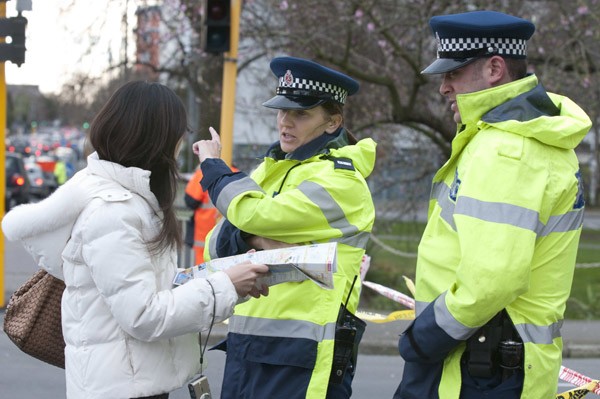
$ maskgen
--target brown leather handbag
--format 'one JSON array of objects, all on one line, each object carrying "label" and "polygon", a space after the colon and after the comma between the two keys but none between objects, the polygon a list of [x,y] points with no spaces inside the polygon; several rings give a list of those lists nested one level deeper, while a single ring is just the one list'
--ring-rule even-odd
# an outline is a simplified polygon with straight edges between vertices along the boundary
[{"label": "brown leather handbag", "polygon": [[44,270],[39,270],[12,295],[7,306],[4,320],[3,329],[10,339],[24,352],[42,361],[61,368],[65,368],[65,361],[64,354],[65,344],[62,332],[61,319],[61,300],[65,285],[63,281],[49,274]]}]

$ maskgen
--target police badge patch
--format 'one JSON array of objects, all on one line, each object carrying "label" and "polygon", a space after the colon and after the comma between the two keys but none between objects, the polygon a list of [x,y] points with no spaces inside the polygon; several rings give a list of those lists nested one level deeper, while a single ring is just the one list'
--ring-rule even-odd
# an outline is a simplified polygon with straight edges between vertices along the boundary
[{"label": "police badge patch", "polygon": [[287,86],[291,86],[293,83],[294,79],[292,74],[290,70],[287,70],[284,76],[283,81]]},{"label": "police badge patch", "polygon": [[452,201],[456,202],[458,190],[461,183],[461,181],[458,176],[458,171],[456,168],[455,172],[454,179],[449,191],[449,197]]}]

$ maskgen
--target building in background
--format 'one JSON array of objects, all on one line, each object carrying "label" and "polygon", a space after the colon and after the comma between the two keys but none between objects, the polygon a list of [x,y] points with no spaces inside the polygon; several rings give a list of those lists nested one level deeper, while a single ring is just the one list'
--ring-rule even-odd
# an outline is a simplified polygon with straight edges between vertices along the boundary
[{"label": "building in background", "polygon": [[137,26],[134,30],[136,41],[136,51],[135,49],[136,62],[134,68],[136,72],[146,74],[150,80],[157,80],[159,76],[155,69],[159,67],[160,59],[160,40],[161,18],[161,10],[159,6],[150,6],[146,7],[141,7],[136,10]]},{"label": "building in background", "polygon": [[8,130],[7,135],[18,133],[28,132],[36,127],[38,122],[51,118],[50,112],[46,98],[40,91],[38,85],[7,85],[7,126]]}]

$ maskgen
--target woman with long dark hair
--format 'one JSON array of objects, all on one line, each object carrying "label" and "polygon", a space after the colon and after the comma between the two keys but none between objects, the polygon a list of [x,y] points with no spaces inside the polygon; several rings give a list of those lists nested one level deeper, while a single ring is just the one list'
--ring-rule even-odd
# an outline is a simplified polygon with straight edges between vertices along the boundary
[{"label": "woman with long dark hair", "polygon": [[173,289],[173,279],[177,271],[176,252],[181,240],[173,205],[176,194],[177,169],[176,158],[183,136],[187,129],[187,117],[183,104],[174,92],[162,84],[138,81],[125,84],[114,93],[92,121],[89,139],[95,152],[89,155],[87,166],[43,202],[19,206],[7,214],[2,223],[3,231],[10,240],[21,240],[43,268],[66,283],[62,301],[62,324],[66,347],[65,351],[67,398],[168,398],[169,392],[182,386],[200,370],[198,332],[230,316],[236,303],[247,295],[257,297],[268,292],[255,288],[256,279],[269,269],[264,265],[241,264],[203,279],[195,279]]}]

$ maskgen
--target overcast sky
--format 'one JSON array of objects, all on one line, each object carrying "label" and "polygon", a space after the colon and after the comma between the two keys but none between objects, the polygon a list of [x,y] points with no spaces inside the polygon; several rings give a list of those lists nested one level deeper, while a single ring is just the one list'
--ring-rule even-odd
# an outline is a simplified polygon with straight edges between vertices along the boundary
[{"label": "overcast sky", "polygon": [[[32,11],[22,12],[28,21],[26,33],[26,48],[25,63],[18,67],[10,62],[6,62],[6,84],[23,84],[38,85],[41,91],[45,93],[56,92],[77,72],[98,76],[108,64],[110,51],[114,57],[118,57],[121,41],[121,23],[124,1],[98,0],[87,0],[76,2],[72,9],[67,13],[59,11],[71,0],[33,0]],[[89,47],[90,31],[102,32],[97,43],[92,47],[95,54],[87,58],[85,62],[79,62],[81,56]],[[7,17],[16,16],[16,1],[7,1]],[[134,2],[130,3],[130,21],[135,13]]]}]

